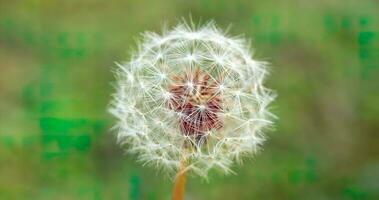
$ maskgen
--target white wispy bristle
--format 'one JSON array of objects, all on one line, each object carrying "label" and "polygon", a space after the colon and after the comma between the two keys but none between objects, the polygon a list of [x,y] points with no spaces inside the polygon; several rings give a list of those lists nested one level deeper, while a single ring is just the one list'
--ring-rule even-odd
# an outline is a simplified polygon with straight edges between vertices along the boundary
[{"label": "white wispy bristle", "polygon": [[[117,81],[116,88],[109,110],[118,120],[116,125],[117,139],[120,144],[124,144],[129,152],[137,154],[140,161],[146,164],[151,164],[169,172],[174,172],[178,170],[182,161],[186,161],[186,170],[206,178],[209,170],[213,168],[217,168],[226,173],[232,172],[230,168],[234,161],[240,161],[243,156],[254,154],[265,140],[263,132],[272,122],[273,115],[269,112],[267,107],[274,98],[273,93],[262,85],[264,79],[267,74],[265,63],[255,60],[251,56],[251,50],[247,41],[241,38],[229,37],[211,22],[196,28],[185,23],[181,23],[169,31],[165,30],[162,35],[154,33],[145,33],[137,51],[131,56],[131,60],[124,64],[117,63],[118,68],[116,72]],[[192,138],[182,133],[177,122],[182,113],[174,111],[167,106],[167,102],[173,96],[167,88],[174,82],[173,77],[180,76],[198,68],[210,75],[210,80],[216,80],[219,76],[223,77],[217,88],[222,100],[221,111],[217,114],[221,121],[223,128],[206,131],[206,141],[197,148],[184,148],[184,143]],[[200,105],[198,109],[204,109]],[[187,86],[191,88],[191,83]]]}]

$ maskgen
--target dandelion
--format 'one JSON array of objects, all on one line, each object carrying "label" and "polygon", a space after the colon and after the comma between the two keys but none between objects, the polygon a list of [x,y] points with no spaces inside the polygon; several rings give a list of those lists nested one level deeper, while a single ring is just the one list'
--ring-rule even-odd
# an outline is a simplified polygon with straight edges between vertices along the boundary
[{"label": "dandelion", "polygon": [[181,23],[169,31],[165,30],[162,35],[148,32],[144,34],[137,51],[133,54],[129,62],[119,65],[116,71],[117,81],[116,88],[110,108],[110,112],[118,119],[116,126],[118,143],[126,145],[129,152],[137,154],[139,160],[145,164],[153,165],[167,172],[177,173],[177,179],[174,195],[180,195],[185,181],[184,176],[185,172],[195,174],[207,178],[209,169],[218,169],[225,173],[233,172],[230,168],[234,161],[240,162],[243,156],[254,154],[265,140],[263,132],[271,123],[272,116],[267,107],[274,97],[273,93],[262,85],[267,72],[265,63],[252,59],[249,45],[247,41],[239,37],[229,37],[211,22],[199,27],[185,23]]}]

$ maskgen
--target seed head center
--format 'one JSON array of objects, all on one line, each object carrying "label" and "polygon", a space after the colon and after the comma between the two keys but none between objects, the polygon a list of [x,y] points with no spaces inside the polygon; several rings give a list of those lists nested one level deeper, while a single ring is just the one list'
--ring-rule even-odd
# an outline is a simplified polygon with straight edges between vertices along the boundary
[{"label": "seed head center", "polygon": [[172,95],[167,104],[170,109],[181,114],[178,121],[181,133],[185,135],[203,136],[207,131],[216,130],[222,127],[222,123],[218,115],[221,110],[221,98],[219,94],[217,82],[215,81],[210,81],[211,77],[205,72],[198,69],[194,72],[188,72],[182,76],[173,77],[174,83],[169,86],[169,91]]}]

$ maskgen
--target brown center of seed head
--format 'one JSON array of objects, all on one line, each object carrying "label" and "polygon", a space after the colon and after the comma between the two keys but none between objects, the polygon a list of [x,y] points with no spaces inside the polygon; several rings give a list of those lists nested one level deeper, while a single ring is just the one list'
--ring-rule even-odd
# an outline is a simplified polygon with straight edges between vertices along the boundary
[{"label": "brown center of seed head", "polygon": [[212,79],[207,73],[198,69],[193,72],[188,72],[183,76],[177,76],[173,78],[173,83],[169,87],[169,92],[171,93],[171,97],[166,105],[179,114],[179,126],[182,133],[187,136],[195,136],[197,141],[203,138],[206,132],[212,130],[216,130],[222,127],[222,124],[217,113],[221,111],[221,101],[218,89],[218,81]]}]

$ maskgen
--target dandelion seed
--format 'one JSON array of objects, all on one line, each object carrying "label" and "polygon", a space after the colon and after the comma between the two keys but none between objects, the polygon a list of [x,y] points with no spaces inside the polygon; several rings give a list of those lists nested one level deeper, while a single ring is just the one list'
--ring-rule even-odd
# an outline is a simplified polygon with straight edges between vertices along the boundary
[{"label": "dandelion seed", "polygon": [[138,50],[134,52],[129,62],[118,67],[116,90],[109,110],[118,120],[116,125],[118,143],[127,145],[129,151],[138,155],[139,160],[146,164],[157,166],[168,172],[175,172],[181,170],[207,178],[207,174],[210,169],[218,169],[226,173],[232,173],[231,167],[234,161],[241,161],[241,157],[254,154],[265,140],[263,134],[264,130],[272,124],[271,120],[273,116],[268,109],[268,105],[274,98],[273,93],[261,85],[267,73],[265,63],[255,60],[251,56],[249,45],[244,39],[229,37],[211,22],[198,28],[194,28],[187,24],[179,24],[175,28],[160,35],[153,33],[146,33],[143,37]]}]

